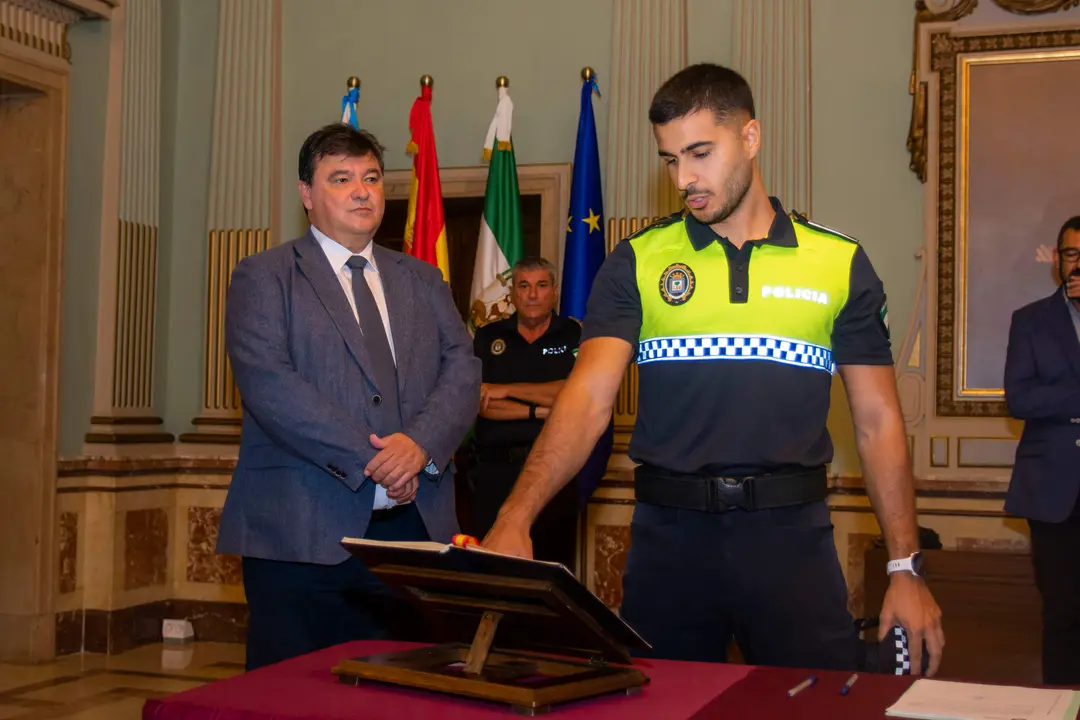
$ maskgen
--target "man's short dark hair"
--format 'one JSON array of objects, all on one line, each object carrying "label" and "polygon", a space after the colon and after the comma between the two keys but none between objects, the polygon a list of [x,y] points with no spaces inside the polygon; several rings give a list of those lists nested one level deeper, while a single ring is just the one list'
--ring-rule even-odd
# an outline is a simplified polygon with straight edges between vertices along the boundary
[{"label": "man's short dark hair", "polygon": [[738,112],[746,112],[751,120],[755,118],[753,94],[747,81],[737,72],[721,65],[704,63],[688,66],[671,77],[656,91],[649,109],[649,121],[656,125],[662,125],[696,111],[708,110],[713,113],[718,123],[725,122]]},{"label": "man's short dark hair", "polygon": [[1064,223],[1058,234],[1056,247],[1059,251],[1062,247],[1066,233],[1071,230],[1080,232],[1080,215],[1072,217]]},{"label": "man's short dark hair", "polygon": [[557,282],[555,265],[541,256],[528,256],[521,259],[514,264],[511,275],[513,277],[518,271],[529,270],[537,270],[541,269],[549,272],[553,286]]},{"label": "man's short dark hair", "polygon": [[380,172],[384,171],[383,153],[385,149],[371,132],[364,130],[357,130],[350,125],[338,122],[327,125],[310,134],[303,144],[299,154],[298,172],[300,181],[310,186],[313,180],[316,165],[323,157],[330,156],[361,157],[372,155],[378,163]]}]

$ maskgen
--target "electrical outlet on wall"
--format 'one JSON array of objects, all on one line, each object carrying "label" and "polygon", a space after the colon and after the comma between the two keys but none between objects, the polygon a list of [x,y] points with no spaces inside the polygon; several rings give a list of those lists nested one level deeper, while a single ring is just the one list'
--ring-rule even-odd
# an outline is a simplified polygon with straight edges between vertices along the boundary
[{"label": "electrical outlet on wall", "polygon": [[193,627],[190,621],[179,619],[163,619],[162,633],[163,641],[167,643],[184,643],[192,641],[194,637]]}]

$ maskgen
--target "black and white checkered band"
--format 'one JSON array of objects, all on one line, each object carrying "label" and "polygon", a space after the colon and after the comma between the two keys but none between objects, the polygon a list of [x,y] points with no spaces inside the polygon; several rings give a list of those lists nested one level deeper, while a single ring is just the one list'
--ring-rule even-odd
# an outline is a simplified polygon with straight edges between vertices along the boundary
[{"label": "black and white checkered band", "polygon": [[910,654],[907,642],[906,632],[901,628],[895,627],[893,628],[896,659],[895,675],[902,675],[910,674],[911,670]]},{"label": "black and white checkered band", "polygon": [[827,348],[798,340],[769,336],[731,335],[699,335],[695,336],[656,338],[640,341],[637,361],[638,365],[661,361],[750,360],[768,361],[834,373],[836,369],[831,351]]}]

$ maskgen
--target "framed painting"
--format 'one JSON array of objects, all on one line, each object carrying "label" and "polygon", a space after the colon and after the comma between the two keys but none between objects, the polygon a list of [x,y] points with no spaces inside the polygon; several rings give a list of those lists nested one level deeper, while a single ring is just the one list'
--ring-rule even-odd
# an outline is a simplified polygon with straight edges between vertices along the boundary
[{"label": "framed painting", "polygon": [[1080,111],[1080,34],[1080,30],[971,36],[933,35],[932,40],[932,68],[939,73],[939,109],[937,413],[943,416],[1008,416],[1002,384],[1011,314],[1019,307],[1052,293],[1058,285],[1052,254],[1058,229],[1066,219],[1080,212],[1080,136],[1074,126]]}]

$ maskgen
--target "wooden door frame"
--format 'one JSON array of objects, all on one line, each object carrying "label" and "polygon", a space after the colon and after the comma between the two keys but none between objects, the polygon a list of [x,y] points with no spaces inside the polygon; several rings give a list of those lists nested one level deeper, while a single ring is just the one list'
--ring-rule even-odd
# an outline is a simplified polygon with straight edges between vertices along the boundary
[{"label": "wooden door frame", "polygon": [[0,510],[0,522],[6,513],[35,513],[39,523],[37,547],[28,550],[36,559],[18,576],[5,572],[5,581],[32,583],[34,601],[32,613],[0,614],[0,660],[33,662],[51,659],[55,654],[55,625],[57,560],[56,485],[61,304],[62,300],[62,263],[65,232],[67,112],[68,98],[68,73],[66,65],[38,59],[14,43],[0,43],[0,77],[40,91],[51,105],[46,156],[48,181],[45,216],[46,266],[44,295],[46,328],[43,339],[45,364],[42,387],[44,408],[42,428],[42,448],[37,489],[30,507],[23,503],[13,503]]}]

